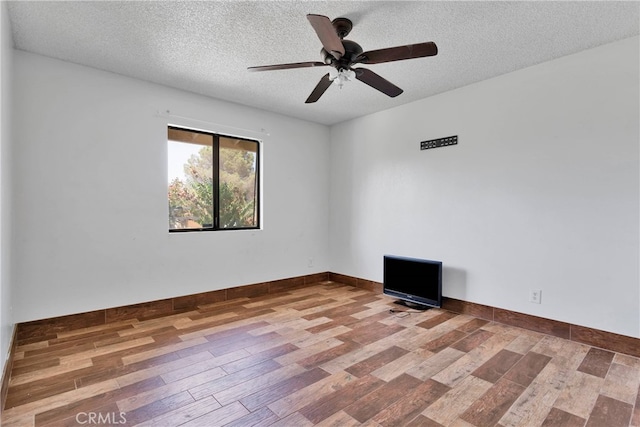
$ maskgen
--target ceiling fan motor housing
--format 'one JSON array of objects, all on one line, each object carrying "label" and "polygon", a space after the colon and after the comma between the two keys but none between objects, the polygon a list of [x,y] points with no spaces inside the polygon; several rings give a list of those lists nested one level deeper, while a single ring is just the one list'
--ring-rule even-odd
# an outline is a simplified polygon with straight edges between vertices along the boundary
[{"label": "ceiling fan motor housing", "polygon": [[321,51],[321,53],[324,63],[331,65],[338,69],[344,68],[348,69],[358,56],[364,52],[361,46],[355,42],[348,40],[343,39],[342,42],[345,52],[343,56],[339,59],[336,59],[332,54],[328,52],[323,48]]}]

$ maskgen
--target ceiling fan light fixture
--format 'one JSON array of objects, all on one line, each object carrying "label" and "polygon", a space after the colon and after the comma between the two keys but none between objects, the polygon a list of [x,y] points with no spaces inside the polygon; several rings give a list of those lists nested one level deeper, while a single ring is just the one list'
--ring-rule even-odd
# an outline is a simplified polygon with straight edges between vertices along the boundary
[{"label": "ceiling fan light fixture", "polygon": [[329,78],[333,83],[337,84],[340,89],[347,81],[351,81],[355,76],[355,72],[352,70],[343,68],[339,70],[333,69],[329,71]]}]

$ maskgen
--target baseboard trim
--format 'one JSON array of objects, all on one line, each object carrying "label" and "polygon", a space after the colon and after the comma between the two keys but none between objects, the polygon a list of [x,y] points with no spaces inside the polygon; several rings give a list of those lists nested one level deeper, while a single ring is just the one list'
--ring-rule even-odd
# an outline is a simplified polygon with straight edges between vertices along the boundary
[{"label": "baseboard trim", "polygon": [[[456,313],[465,314],[491,321],[530,330],[600,348],[637,357],[640,357],[640,339],[587,327],[554,320],[480,304],[465,301],[447,297],[443,297],[442,308]],[[376,292],[382,292],[382,283],[336,273],[329,273],[329,280],[335,281]]]},{"label": "baseboard trim", "polygon": [[[194,310],[200,306],[240,298],[252,298],[285,291],[328,280],[364,289],[382,294],[382,283],[333,272],[320,273],[254,284],[136,304],[21,323],[15,326],[11,353],[7,362],[13,361],[13,349],[16,345],[56,338],[58,333],[132,319],[144,320]],[[640,339],[587,327],[521,313],[490,306],[444,297],[442,308],[456,313],[467,314],[487,320],[518,327],[636,357],[640,357]],[[2,384],[2,400],[6,393],[10,369],[5,367]]]},{"label": "baseboard trim", "polygon": [[58,333],[133,319],[144,320],[176,314],[196,309],[200,306],[240,298],[252,298],[302,287],[315,283],[328,280],[329,273],[325,272],[247,285],[153,301],[74,314],[39,320],[30,321],[18,324],[16,337],[18,345],[56,338]]},{"label": "baseboard trim", "polygon": [[8,357],[5,363],[3,368],[1,384],[0,389],[0,411],[1,413],[4,409],[9,386],[15,352],[15,348],[17,344],[17,325],[14,325],[12,335]]}]

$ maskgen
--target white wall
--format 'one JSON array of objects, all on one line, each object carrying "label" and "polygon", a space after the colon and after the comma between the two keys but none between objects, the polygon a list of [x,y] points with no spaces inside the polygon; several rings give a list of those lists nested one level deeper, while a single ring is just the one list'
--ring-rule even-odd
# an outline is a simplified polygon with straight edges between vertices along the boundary
[{"label": "white wall", "polygon": [[0,2],[0,9],[0,145],[0,373],[5,366],[6,358],[9,352],[13,329],[12,309],[11,252],[11,163],[10,159],[12,142],[11,123],[11,116],[13,53],[13,41],[5,2]]},{"label": "white wall", "polygon": [[[442,260],[444,264],[443,294],[451,297],[638,337],[640,333],[639,256],[639,41],[635,37],[512,73],[380,113],[336,125],[332,128],[330,247],[332,271],[382,282],[382,256],[386,253]],[[458,146],[419,151],[419,141],[458,134]],[[542,305],[528,303],[529,289],[542,289]]]},{"label": "white wall", "polygon": [[[71,64],[37,55],[15,51],[15,150],[14,183],[15,198],[14,295],[15,321],[20,322],[296,276],[328,271],[328,179],[329,131],[327,127]],[[263,197],[264,229],[259,231],[183,233],[168,234],[166,131],[167,123],[201,127],[213,131],[230,132],[263,139]],[[165,111],[192,119],[166,118],[155,113]],[[308,257],[314,257],[313,269],[308,267]]]}]

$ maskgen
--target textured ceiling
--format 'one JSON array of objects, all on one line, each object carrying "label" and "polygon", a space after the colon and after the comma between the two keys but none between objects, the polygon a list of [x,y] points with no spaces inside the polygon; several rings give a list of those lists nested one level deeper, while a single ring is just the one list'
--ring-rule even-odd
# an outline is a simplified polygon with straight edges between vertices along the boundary
[{"label": "textured ceiling", "polygon": [[[16,48],[76,63],[324,124],[332,124],[403,104],[582,50],[639,34],[639,2],[500,2],[300,1],[115,1],[50,2],[18,1],[7,3]],[[365,66],[405,90],[398,98],[390,98],[358,81],[350,82],[341,89],[333,85],[316,104],[304,104],[305,99],[329,68],[321,67],[250,73],[246,69],[250,66],[320,60],[321,43],[305,17],[309,13],[351,18],[355,26],[347,38],[360,44],[365,51],[434,40],[439,49],[438,56]]]}]

